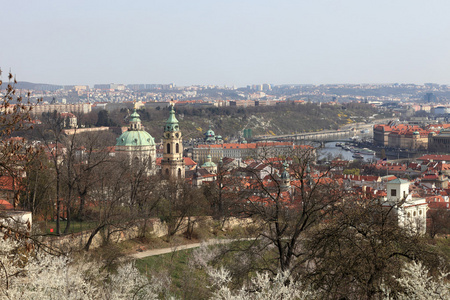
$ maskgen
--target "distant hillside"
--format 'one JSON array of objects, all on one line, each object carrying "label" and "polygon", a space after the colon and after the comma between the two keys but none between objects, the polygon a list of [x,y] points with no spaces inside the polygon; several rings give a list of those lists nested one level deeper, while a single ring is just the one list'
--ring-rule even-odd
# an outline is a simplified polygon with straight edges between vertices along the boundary
[{"label": "distant hillside", "polygon": [[[27,89],[31,90],[48,91],[52,91],[57,90],[63,88],[63,86],[59,85],[46,84],[40,83],[34,83],[23,81],[18,81],[16,85],[15,86],[16,89],[23,89],[27,90]],[[2,89],[3,88],[9,83],[5,81],[4,81],[2,85]]]},{"label": "distant hillside", "polygon": [[[258,107],[238,108],[234,107],[218,108],[213,107],[207,108],[194,108],[175,107],[179,121],[185,137],[201,137],[209,127],[218,135],[227,136],[239,136],[244,129],[252,129],[253,135],[275,135],[331,129],[336,129],[342,125],[363,121],[374,114],[379,113],[377,109],[367,104],[351,103],[341,105],[315,104],[317,103],[295,104],[291,103],[268,107]],[[168,115],[167,108],[159,110],[139,110],[145,128],[158,140],[162,135],[164,122]],[[117,124],[126,126],[125,114],[117,112],[110,115]]]}]

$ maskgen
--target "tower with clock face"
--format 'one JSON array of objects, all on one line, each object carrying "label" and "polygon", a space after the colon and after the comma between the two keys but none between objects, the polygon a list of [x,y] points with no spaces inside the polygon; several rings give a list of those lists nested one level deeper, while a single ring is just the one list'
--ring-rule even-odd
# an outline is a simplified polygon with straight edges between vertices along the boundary
[{"label": "tower with clock face", "polygon": [[163,140],[163,158],[161,162],[161,168],[162,174],[165,178],[176,179],[181,179],[185,177],[185,165],[183,155],[182,134],[180,130],[178,121],[175,116],[174,106],[171,103],[170,108],[170,113],[169,117],[166,122],[164,129]]}]

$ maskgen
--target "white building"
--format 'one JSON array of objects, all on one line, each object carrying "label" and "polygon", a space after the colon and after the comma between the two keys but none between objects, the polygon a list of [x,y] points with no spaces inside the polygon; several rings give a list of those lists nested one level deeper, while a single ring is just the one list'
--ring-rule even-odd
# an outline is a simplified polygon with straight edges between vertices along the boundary
[{"label": "white building", "polygon": [[409,192],[409,187],[411,183],[408,181],[400,179],[395,179],[387,183],[387,196],[383,205],[387,207],[394,207],[398,220],[399,226],[406,228],[412,231],[412,233],[426,234],[426,218],[428,206],[425,198],[413,197]]}]

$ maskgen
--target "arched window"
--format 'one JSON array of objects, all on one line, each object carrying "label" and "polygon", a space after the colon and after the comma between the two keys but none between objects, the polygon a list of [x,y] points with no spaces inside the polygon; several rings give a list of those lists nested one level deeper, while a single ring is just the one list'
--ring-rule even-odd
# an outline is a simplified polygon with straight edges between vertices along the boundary
[{"label": "arched window", "polygon": [[167,147],[167,153],[170,154],[170,145],[168,142]]},{"label": "arched window", "polygon": [[169,175],[169,169],[166,169],[165,174],[168,178]]},{"label": "arched window", "polygon": [[179,145],[180,144],[176,143],[176,153],[179,153]]},{"label": "arched window", "polygon": [[178,168],[178,178],[181,178],[181,168]]}]

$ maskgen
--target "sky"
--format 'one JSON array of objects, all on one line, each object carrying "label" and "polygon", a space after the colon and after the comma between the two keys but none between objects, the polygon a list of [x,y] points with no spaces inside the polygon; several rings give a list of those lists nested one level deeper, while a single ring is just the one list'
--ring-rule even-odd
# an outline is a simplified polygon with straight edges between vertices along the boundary
[{"label": "sky", "polygon": [[104,0],[0,1],[0,25],[3,29],[0,41],[0,66],[5,81],[5,72],[11,71],[19,81],[67,85],[78,84],[90,85],[106,83],[173,83],[178,86],[197,85],[243,86],[262,83],[279,84],[395,83],[450,83],[450,0],[277,0],[132,0],[124,1]]}]

